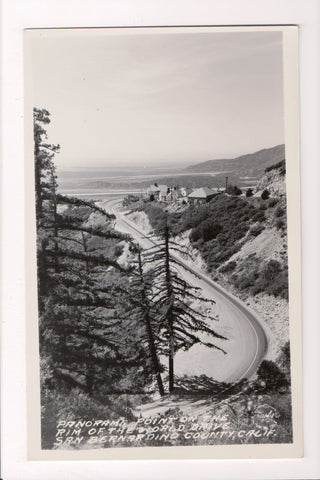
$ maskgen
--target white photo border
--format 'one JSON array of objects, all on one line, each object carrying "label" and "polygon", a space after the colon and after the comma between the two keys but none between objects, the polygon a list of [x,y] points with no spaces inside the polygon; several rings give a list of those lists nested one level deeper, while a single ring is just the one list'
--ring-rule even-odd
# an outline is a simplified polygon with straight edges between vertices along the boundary
[{"label": "white photo border", "polygon": [[[26,236],[26,273],[29,280],[26,302],[27,332],[27,406],[28,460],[119,460],[138,459],[142,460],[165,459],[182,459],[289,458],[302,456],[302,386],[301,363],[301,302],[300,231],[299,124],[298,86],[298,29],[294,26],[253,26],[245,27],[161,27],[95,29],[37,29],[25,31],[25,72],[26,84],[25,95],[26,153],[25,160]],[[133,35],[171,35],[208,33],[214,35],[219,32],[282,32],[282,40],[284,80],[284,119],[285,131],[288,235],[289,283],[290,300],[289,305],[292,396],[292,413],[293,439],[292,443],[276,444],[266,444],[190,446],[111,448],[98,448],[87,450],[41,450],[41,423],[38,329],[35,219],[33,154],[33,104],[32,91],[29,85],[33,73],[30,69],[31,43],[45,38],[58,39],[75,36],[84,39],[99,36],[107,37]]]},{"label": "white photo border", "polygon": [[[108,1],[102,7],[100,0],[77,2],[73,0],[67,2],[3,0],[3,34],[2,38],[3,56],[2,110],[3,128],[2,138],[3,164],[2,230],[3,238],[3,295],[2,346],[2,450],[3,478],[8,479],[22,478],[29,479],[55,479],[62,475],[72,479],[80,477],[85,472],[98,478],[126,478],[129,470],[131,478],[181,478],[245,478],[315,478],[320,476],[319,459],[317,453],[320,449],[318,432],[315,426],[319,425],[319,380],[313,376],[319,360],[317,345],[319,331],[315,301],[319,287],[319,274],[313,267],[319,258],[317,249],[319,222],[317,217],[319,164],[316,160],[319,155],[319,113],[317,109],[319,73],[319,2],[310,0],[307,5],[302,1],[227,1],[163,1],[160,7],[156,1],[119,1],[117,5]],[[101,26],[103,20],[104,26],[167,25],[189,25],[298,24],[300,31],[301,137],[301,151],[303,278],[304,410],[305,451],[303,459],[279,460],[204,461],[154,462],[27,462],[26,457],[26,428],[25,321],[24,303],[25,293],[24,260],[23,127],[23,93],[22,36],[24,28]]]}]

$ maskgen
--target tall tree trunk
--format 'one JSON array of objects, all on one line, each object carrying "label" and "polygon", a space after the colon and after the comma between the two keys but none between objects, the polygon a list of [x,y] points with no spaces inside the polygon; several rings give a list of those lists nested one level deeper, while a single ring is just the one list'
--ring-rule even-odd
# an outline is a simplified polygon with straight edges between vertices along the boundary
[{"label": "tall tree trunk", "polygon": [[171,313],[168,314],[169,332],[169,383],[169,393],[172,393],[174,389],[174,337],[173,324],[172,317]]},{"label": "tall tree trunk", "polygon": [[40,160],[37,158],[39,154],[39,149],[37,145],[35,145],[35,183],[36,205],[36,213],[37,225],[42,215],[42,210],[41,179],[41,171]]},{"label": "tall tree trunk", "polygon": [[51,166],[50,170],[52,187],[51,196],[52,194],[52,206],[53,212],[54,234],[54,245],[55,253],[54,258],[55,272],[58,273],[60,269],[59,267],[58,250],[58,238],[59,230],[58,232],[57,211],[57,201],[56,190],[57,188],[55,176],[54,166]]},{"label": "tall tree trunk", "polygon": [[171,275],[170,268],[170,263],[169,240],[169,229],[166,223],[164,232],[165,246],[165,257],[166,279],[166,286],[168,299],[170,303],[167,315],[169,338],[169,393],[172,393],[174,388],[174,354],[175,350],[174,331],[174,322],[172,310],[173,292]]},{"label": "tall tree trunk", "polygon": [[139,273],[141,284],[141,293],[142,305],[145,305],[144,320],[146,325],[148,337],[149,347],[150,352],[153,364],[154,372],[155,373],[159,391],[160,395],[163,396],[165,395],[163,384],[160,371],[160,364],[158,359],[152,327],[147,302],[147,298],[144,286],[143,271],[140,250],[138,254],[139,268]]},{"label": "tall tree trunk", "polygon": [[48,277],[47,268],[48,270],[47,261],[47,257],[46,248],[47,244],[46,240],[41,240],[41,248],[38,247],[38,256],[37,260],[38,268],[38,295],[39,311],[42,312],[43,310],[43,304],[44,298],[47,294],[48,290]]},{"label": "tall tree trunk", "polygon": [[[91,344],[89,342],[88,351],[86,358],[87,362],[85,367],[86,371],[86,384],[85,388],[86,392],[90,395],[92,394],[94,388],[95,378],[95,372],[94,367],[91,361],[94,355],[93,341]],[[85,286],[89,286],[91,282],[90,283],[90,278],[91,270],[89,261],[86,258],[85,263],[85,269],[86,273],[85,282]],[[88,249],[87,240],[84,232],[81,232],[82,244],[85,255],[89,254],[88,253]],[[88,322],[87,327],[87,334],[89,338],[91,331],[91,327],[90,320],[87,319]],[[88,302],[90,299],[87,293]]]},{"label": "tall tree trunk", "polygon": [[158,388],[160,395],[163,396],[165,395],[163,384],[160,372],[160,365],[157,354],[151,325],[150,318],[148,314],[146,314],[145,317],[145,321],[147,328],[149,340],[149,348],[153,364],[154,370],[156,377]]}]

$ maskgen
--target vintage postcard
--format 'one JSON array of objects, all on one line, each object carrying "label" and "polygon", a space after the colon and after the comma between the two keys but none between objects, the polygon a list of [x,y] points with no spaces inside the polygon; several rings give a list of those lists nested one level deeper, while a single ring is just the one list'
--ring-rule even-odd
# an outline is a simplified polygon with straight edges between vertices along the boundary
[{"label": "vintage postcard", "polygon": [[28,455],[31,460],[206,458],[281,458],[302,456],[300,308],[300,234],[297,27],[219,27],[56,29],[25,30],[26,197],[27,241]]}]

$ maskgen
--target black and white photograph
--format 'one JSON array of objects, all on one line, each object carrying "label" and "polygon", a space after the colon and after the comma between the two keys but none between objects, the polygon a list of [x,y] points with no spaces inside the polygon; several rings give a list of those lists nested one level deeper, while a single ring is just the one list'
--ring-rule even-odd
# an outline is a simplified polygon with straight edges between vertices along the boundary
[{"label": "black and white photograph", "polygon": [[28,174],[30,229],[34,236],[34,258],[35,312],[27,318],[33,333],[33,355],[38,373],[29,377],[29,426],[39,423],[38,449],[72,459],[73,453],[98,451],[111,457],[119,449],[124,457],[151,446],[155,452],[179,447],[206,448],[203,457],[234,457],[231,448],[236,447],[235,457],[250,457],[248,446],[259,447],[256,458],[278,456],[282,446],[294,447],[287,456],[301,456],[301,436],[299,416],[299,380],[293,384],[300,348],[296,348],[300,317],[291,304],[300,297],[299,279],[292,275],[291,264],[300,260],[290,247],[299,236],[299,211],[288,229],[290,202],[288,171],[297,179],[297,152],[292,152],[286,132],[284,67],[285,63],[285,27],[182,27],[168,28],[44,29],[25,30],[26,124],[26,141],[31,146],[26,167]]}]

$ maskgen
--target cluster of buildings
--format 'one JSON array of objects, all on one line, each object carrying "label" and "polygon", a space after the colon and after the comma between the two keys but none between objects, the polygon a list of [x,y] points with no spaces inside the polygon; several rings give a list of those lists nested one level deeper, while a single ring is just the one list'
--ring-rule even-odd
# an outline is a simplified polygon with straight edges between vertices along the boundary
[{"label": "cluster of buildings", "polygon": [[209,201],[213,197],[222,193],[222,189],[218,188],[201,187],[196,189],[187,187],[179,187],[177,186],[169,187],[165,185],[154,183],[147,189],[146,193],[146,197],[150,200],[154,200],[168,202],[195,203],[204,203]]}]

